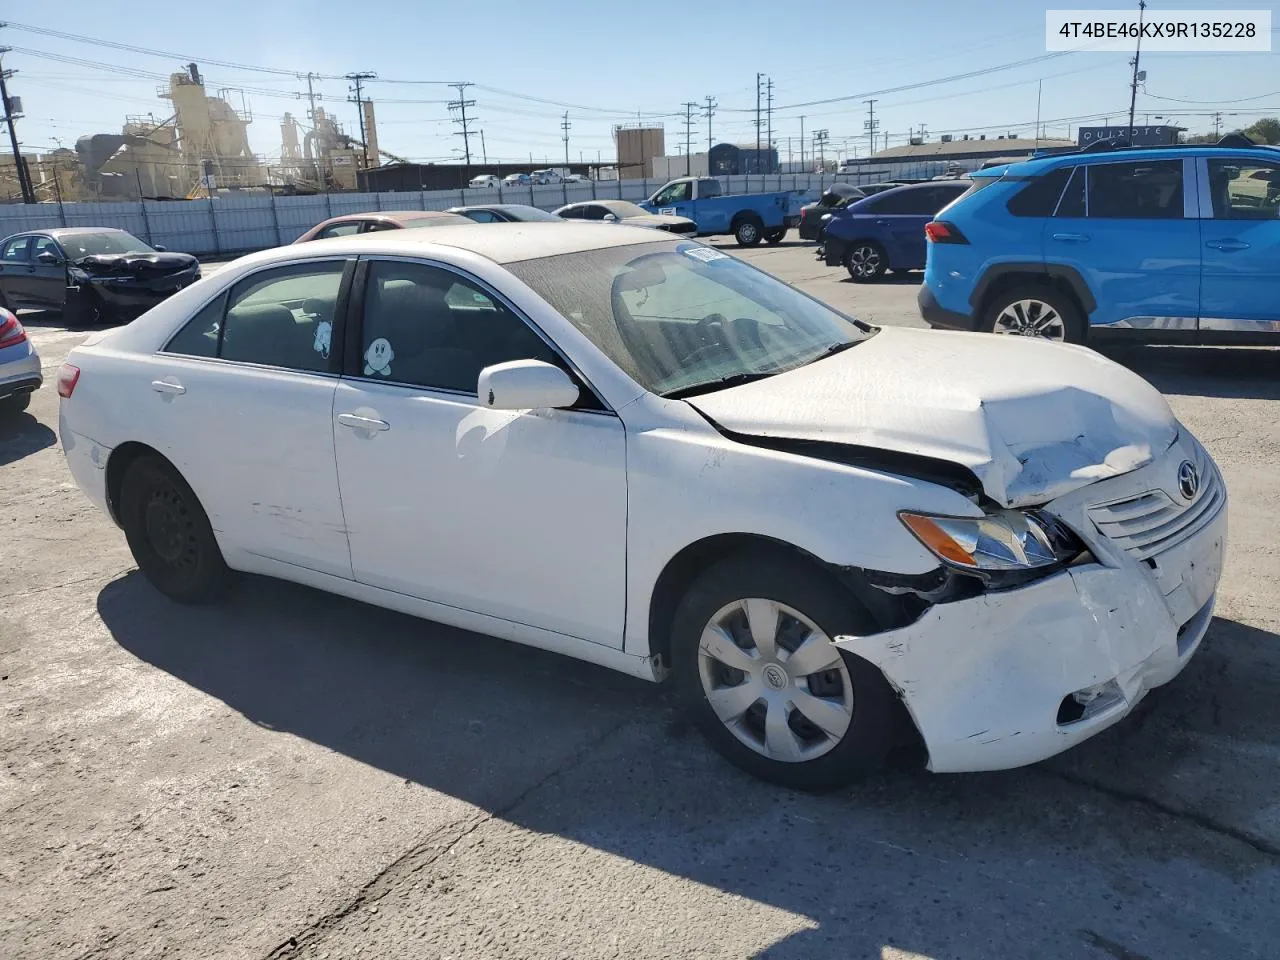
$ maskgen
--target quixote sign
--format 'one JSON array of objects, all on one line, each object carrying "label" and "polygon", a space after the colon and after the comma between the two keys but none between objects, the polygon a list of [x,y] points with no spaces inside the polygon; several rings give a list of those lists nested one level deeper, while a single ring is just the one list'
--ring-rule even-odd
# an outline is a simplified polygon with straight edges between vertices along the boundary
[{"label": "quixote sign", "polygon": [[1136,146],[1150,146],[1175,144],[1180,128],[1170,125],[1158,125],[1156,126],[1116,126],[1080,127],[1078,131],[1078,146],[1087,146],[1099,140],[1124,139]]}]

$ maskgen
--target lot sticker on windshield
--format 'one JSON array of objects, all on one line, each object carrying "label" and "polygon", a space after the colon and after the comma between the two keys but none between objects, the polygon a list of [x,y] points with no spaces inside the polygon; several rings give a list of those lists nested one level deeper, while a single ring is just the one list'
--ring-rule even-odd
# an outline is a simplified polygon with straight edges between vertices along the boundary
[{"label": "lot sticker on windshield", "polygon": [[332,330],[332,326],[331,322],[322,320],[316,326],[313,347],[314,351],[324,358],[328,358],[330,353]]},{"label": "lot sticker on windshield", "polygon": [[385,376],[391,376],[391,363],[395,356],[390,342],[385,338],[377,338],[368,347],[365,356],[364,374],[367,376],[375,373]]},{"label": "lot sticker on windshield", "polygon": [[681,251],[681,252],[694,259],[704,262],[709,262],[721,259],[728,259],[728,255],[714,248],[702,246],[691,246]]}]

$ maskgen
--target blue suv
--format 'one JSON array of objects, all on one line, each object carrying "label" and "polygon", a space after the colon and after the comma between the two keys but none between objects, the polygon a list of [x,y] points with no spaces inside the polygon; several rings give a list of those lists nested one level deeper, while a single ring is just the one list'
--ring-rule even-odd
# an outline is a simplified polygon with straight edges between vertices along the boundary
[{"label": "blue suv", "polygon": [[1280,149],[1255,145],[1242,135],[1230,135],[1216,144],[1134,149],[1106,141],[1076,153],[1045,156],[973,173],[971,189],[927,224],[927,264],[917,303],[932,327],[1025,335],[1077,343],[1115,338],[1188,343],[1280,343]]}]

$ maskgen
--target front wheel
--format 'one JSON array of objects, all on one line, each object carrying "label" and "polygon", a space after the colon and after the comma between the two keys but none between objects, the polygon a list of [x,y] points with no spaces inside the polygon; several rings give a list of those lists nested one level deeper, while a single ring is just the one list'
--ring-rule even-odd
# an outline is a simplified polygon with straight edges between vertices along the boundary
[{"label": "front wheel", "polygon": [[1024,336],[1053,341],[1080,344],[1085,343],[1087,330],[1083,315],[1071,298],[1056,289],[1041,285],[1030,285],[1012,289],[991,300],[982,318],[982,330],[998,334]]},{"label": "front wheel", "polygon": [[881,279],[888,267],[887,258],[882,248],[876,243],[869,241],[858,241],[850,245],[845,254],[844,263],[851,278],[856,282],[870,282]]},{"label": "front wheel", "polygon": [[778,229],[767,233],[764,237],[766,243],[770,245],[776,245],[782,242],[786,234],[786,229]]},{"label": "front wheel", "polygon": [[677,609],[672,630],[673,665],[683,698],[712,746],[728,760],[753,775],[798,790],[830,790],[877,769],[893,745],[896,731],[895,696],[876,666],[838,649],[830,640],[839,633],[866,633],[875,629],[869,617],[832,581],[791,561],[766,553],[744,553],[719,562],[695,581]]},{"label": "front wheel", "polygon": [[121,485],[120,518],[131,551],[142,573],[162,594],[177,602],[188,604],[207,604],[219,598],[231,578],[206,514],[191,488],[174,468],[158,456],[142,456],[127,466]]},{"label": "front wheel", "polygon": [[734,235],[737,245],[747,247],[759,245],[762,237],[762,225],[758,218],[752,216],[741,219],[734,229]]}]

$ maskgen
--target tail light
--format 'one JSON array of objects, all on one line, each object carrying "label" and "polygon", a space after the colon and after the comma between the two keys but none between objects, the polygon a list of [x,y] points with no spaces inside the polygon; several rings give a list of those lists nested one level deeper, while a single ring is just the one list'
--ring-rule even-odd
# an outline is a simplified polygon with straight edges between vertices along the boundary
[{"label": "tail light", "polygon": [[935,243],[967,244],[968,240],[955,226],[944,221],[931,221],[925,224],[925,232],[928,240]]},{"label": "tail light", "polygon": [[80,368],[69,363],[63,363],[59,370],[57,378],[57,392],[61,398],[66,399],[71,397],[77,385],[81,373]]},{"label": "tail light", "polygon": [[27,333],[15,315],[6,309],[0,308],[0,349],[13,346],[25,342],[28,338]]}]

